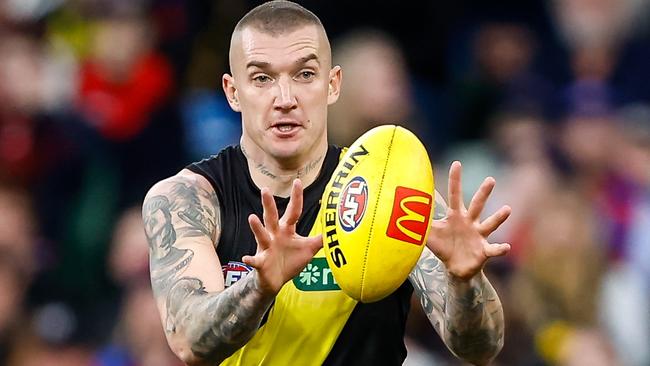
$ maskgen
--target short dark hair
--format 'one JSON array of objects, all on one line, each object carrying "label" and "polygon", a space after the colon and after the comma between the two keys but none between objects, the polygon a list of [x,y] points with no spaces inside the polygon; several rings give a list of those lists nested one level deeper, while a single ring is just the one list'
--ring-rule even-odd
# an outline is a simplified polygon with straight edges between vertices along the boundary
[{"label": "short dark hair", "polygon": [[306,25],[314,25],[324,29],[320,19],[313,13],[302,6],[291,1],[283,0],[274,0],[262,4],[254,8],[244,15],[236,25],[233,34],[250,26],[262,32],[275,36],[291,31]]}]

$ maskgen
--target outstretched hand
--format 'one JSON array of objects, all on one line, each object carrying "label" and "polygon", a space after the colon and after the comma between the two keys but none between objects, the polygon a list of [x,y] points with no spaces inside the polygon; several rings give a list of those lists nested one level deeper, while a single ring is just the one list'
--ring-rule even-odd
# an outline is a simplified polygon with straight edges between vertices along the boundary
[{"label": "outstretched hand", "polygon": [[257,270],[261,287],[273,294],[278,293],[283,285],[297,275],[307,264],[322,246],[322,236],[308,237],[299,236],[296,232],[296,225],[301,214],[303,202],[303,190],[301,181],[297,178],[293,183],[290,199],[285,212],[280,220],[274,199],[268,188],[262,188],[261,195],[264,225],[255,214],[251,214],[248,220],[258,245],[256,254],[252,256],[243,256],[243,262]]},{"label": "outstretched hand", "polygon": [[511,210],[509,206],[504,206],[483,221],[480,220],[480,216],[495,185],[495,181],[491,176],[485,179],[474,195],[467,209],[462,199],[461,180],[461,164],[456,161],[450,167],[448,187],[448,197],[449,205],[445,219],[432,221],[430,232],[427,241],[427,246],[445,265],[449,274],[462,280],[469,280],[481,271],[488,258],[505,255],[510,249],[510,245],[506,243],[500,244],[490,244],[486,238],[493,232],[509,217]]}]

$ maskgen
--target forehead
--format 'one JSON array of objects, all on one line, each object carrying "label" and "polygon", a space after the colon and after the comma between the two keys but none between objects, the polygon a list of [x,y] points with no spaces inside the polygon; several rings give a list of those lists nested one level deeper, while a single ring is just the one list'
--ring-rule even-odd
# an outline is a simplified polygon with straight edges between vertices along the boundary
[{"label": "forehead", "polygon": [[251,61],[260,61],[275,64],[290,63],[301,57],[310,54],[315,54],[321,63],[325,60],[329,60],[328,44],[326,37],[316,26],[308,25],[293,30],[274,35],[258,30],[253,27],[248,27],[239,32],[239,34],[233,41],[231,52],[232,61],[238,64],[231,66],[239,67],[247,65]]}]

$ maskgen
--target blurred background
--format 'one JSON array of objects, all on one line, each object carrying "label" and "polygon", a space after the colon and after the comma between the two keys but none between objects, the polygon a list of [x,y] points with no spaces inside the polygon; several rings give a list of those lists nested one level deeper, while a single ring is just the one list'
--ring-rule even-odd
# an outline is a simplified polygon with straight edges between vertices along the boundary
[{"label": "blurred background", "polygon": [[[330,111],[329,131],[332,143],[347,145],[369,128],[382,123],[400,123],[418,132],[436,163],[436,178],[443,195],[449,163],[456,158],[464,163],[464,193],[471,194],[488,174],[498,181],[488,212],[508,203],[513,209],[512,219],[492,236],[492,241],[513,243],[510,256],[491,261],[485,270],[501,296],[506,314],[506,343],[494,365],[650,365],[650,0],[594,0],[298,1],[320,16],[332,40],[334,60],[345,69],[341,99]],[[179,366],[166,344],[149,285],[147,247],[138,208],[149,186],[192,162],[239,141],[240,119],[226,105],[219,78],[226,71],[229,36],[238,18],[261,1],[109,0],[0,0],[0,365]],[[415,302],[408,322],[408,365],[460,365],[446,350]]]}]

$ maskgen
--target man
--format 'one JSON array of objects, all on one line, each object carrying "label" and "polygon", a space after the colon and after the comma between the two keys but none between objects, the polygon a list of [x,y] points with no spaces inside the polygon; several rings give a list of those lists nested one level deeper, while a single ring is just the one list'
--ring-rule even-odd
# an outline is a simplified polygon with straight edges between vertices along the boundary
[{"label": "man", "polygon": [[[488,363],[499,351],[503,342],[503,313],[496,293],[481,271],[488,257],[506,254],[509,244],[489,244],[485,238],[510,215],[507,206],[480,223],[479,216],[495,181],[489,177],[481,186],[467,210],[463,205],[460,189],[460,164],[452,164],[449,183],[449,207],[444,218],[432,222],[426,249],[407,281],[395,293],[374,304],[357,303],[339,290],[326,266],[320,233],[315,220],[320,208],[319,199],[341,156],[341,148],[328,146],[326,133],[327,107],[339,97],[342,74],[340,67],[332,65],[329,41],[317,16],[291,1],[272,1],[255,8],[242,18],[232,34],[230,53],[231,74],[223,75],[223,88],[231,107],[242,114],[243,131],[240,145],[224,149],[217,155],[192,165],[151,188],[142,206],[145,228],[150,245],[152,283],[170,348],[186,363],[192,365],[349,365],[400,365],[407,354],[402,340],[410,295],[414,288],[432,324],[451,350],[461,358],[477,364]],[[309,287],[299,280],[302,269],[321,270],[319,286]]]}]

